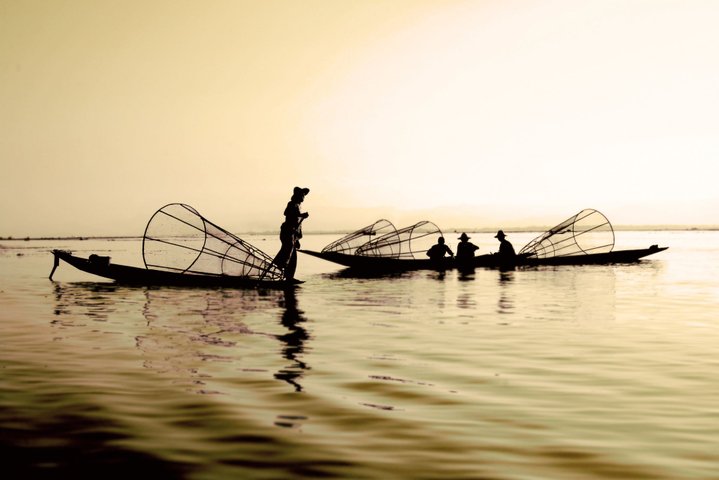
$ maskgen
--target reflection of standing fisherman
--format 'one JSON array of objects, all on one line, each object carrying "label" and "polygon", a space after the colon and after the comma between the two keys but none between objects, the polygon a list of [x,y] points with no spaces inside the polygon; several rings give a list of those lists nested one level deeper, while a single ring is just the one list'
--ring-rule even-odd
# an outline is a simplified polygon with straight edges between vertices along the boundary
[{"label": "reflection of standing fisherman", "polygon": [[303,314],[304,312],[298,308],[298,304],[294,288],[286,288],[284,291],[284,310],[282,314],[281,323],[284,327],[288,329],[288,333],[276,337],[284,343],[282,350],[283,357],[294,363],[281,369],[273,377],[285,381],[294,386],[296,391],[303,391],[299,381],[303,375],[303,371],[311,369],[302,360],[302,355],[304,351],[304,344],[310,337],[307,331],[302,325],[306,320]]},{"label": "reflection of standing fisherman", "polygon": [[284,211],[285,220],[281,226],[280,231],[280,238],[282,245],[278,253],[273,261],[273,263],[283,269],[285,279],[290,280],[294,278],[297,262],[297,254],[296,250],[301,247],[299,241],[302,237],[301,222],[309,216],[309,214],[300,212],[300,206],[304,199],[310,190],[307,188],[294,187],[293,194]]}]

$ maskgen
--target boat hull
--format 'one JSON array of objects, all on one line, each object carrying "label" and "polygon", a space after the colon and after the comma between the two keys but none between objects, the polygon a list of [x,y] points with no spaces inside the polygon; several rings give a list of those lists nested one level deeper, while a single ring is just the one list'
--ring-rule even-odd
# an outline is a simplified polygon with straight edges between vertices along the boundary
[{"label": "boat hull", "polygon": [[646,249],[622,250],[605,253],[545,258],[538,258],[526,256],[517,256],[512,265],[501,262],[499,256],[492,254],[481,255],[473,258],[472,262],[460,264],[453,258],[447,257],[439,261],[427,259],[401,259],[382,257],[371,257],[345,254],[334,252],[319,252],[308,250],[300,250],[302,253],[358,270],[376,272],[416,270],[427,269],[478,268],[528,267],[539,266],[610,264],[633,263],[647,256],[666,250],[667,247],[652,246]]},{"label": "boat hull", "polygon": [[553,265],[580,265],[603,264],[618,264],[635,263],[647,256],[666,250],[669,247],[659,247],[655,245],[648,248],[642,249],[620,250],[604,253],[568,256],[562,256],[543,258],[526,257],[522,262],[522,265],[530,266]]},{"label": "boat hull", "polygon": [[284,288],[297,282],[258,280],[226,275],[206,275],[171,272],[116,264],[109,262],[109,257],[99,257],[92,255],[88,258],[84,258],[73,255],[68,251],[58,250],[53,250],[54,264],[50,279],[61,260],[81,271],[118,282],[123,284],[160,286],[164,285],[173,286],[225,287],[238,288]]}]

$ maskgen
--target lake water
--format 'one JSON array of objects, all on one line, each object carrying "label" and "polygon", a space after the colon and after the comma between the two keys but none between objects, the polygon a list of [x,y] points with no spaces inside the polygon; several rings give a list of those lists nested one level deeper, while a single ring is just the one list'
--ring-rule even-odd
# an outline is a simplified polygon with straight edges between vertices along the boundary
[{"label": "lake water", "polygon": [[[354,278],[333,264],[301,255],[297,276],[306,281],[293,291],[125,287],[83,273],[63,263],[50,282],[51,248],[67,248],[82,256],[97,253],[111,256],[114,262],[142,266],[140,240],[0,241],[0,442],[3,478],[123,478],[252,479],[256,478],[449,479],[719,479],[719,232],[616,232],[617,248],[671,247],[635,265],[535,268],[504,272],[480,269],[469,275],[424,271],[379,278]],[[276,238],[253,235],[244,238],[271,255],[278,249]],[[319,249],[339,235],[307,235],[303,247]],[[497,249],[491,234],[473,234],[482,254]],[[535,235],[509,233],[516,249]]]}]

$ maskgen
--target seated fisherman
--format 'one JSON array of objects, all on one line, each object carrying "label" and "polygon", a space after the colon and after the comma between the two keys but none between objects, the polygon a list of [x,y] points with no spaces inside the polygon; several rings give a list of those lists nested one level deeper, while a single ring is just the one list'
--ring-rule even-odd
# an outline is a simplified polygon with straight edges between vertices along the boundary
[{"label": "seated fisherman", "polygon": [[451,249],[445,244],[445,239],[439,236],[438,243],[432,246],[425,254],[432,260],[439,260],[445,257],[447,253],[451,258],[454,255]]},{"label": "seated fisherman", "polygon": [[500,242],[500,246],[499,251],[497,254],[499,257],[499,261],[500,265],[510,266],[515,264],[516,260],[516,254],[512,245],[507,239],[506,241],[506,236],[502,230],[499,230],[495,236]]},{"label": "seated fisherman", "polygon": [[468,241],[471,237],[468,237],[466,233],[462,233],[462,235],[458,238],[460,242],[457,246],[457,251],[456,260],[460,263],[466,263],[470,261],[474,258],[475,252],[479,247]]}]

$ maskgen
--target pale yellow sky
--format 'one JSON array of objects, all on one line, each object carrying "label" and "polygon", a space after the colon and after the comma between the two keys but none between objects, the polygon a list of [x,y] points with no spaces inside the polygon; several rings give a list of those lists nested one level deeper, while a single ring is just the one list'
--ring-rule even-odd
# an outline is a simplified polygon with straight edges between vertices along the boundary
[{"label": "pale yellow sky", "polygon": [[0,235],[140,235],[153,212],[168,202],[186,202],[217,223],[237,232],[277,229],[293,185],[309,186],[307,230],[354,229],[384,216],[399,225],[427,218],[444,228],[554,224],[586,207],[599,209],[615,224],[719,224],[719,197],[714,166],[719,155],[719,5],[716,1],[609,0],[559,1],[284,0],[280,1],[68,1],[0,0]]}]

